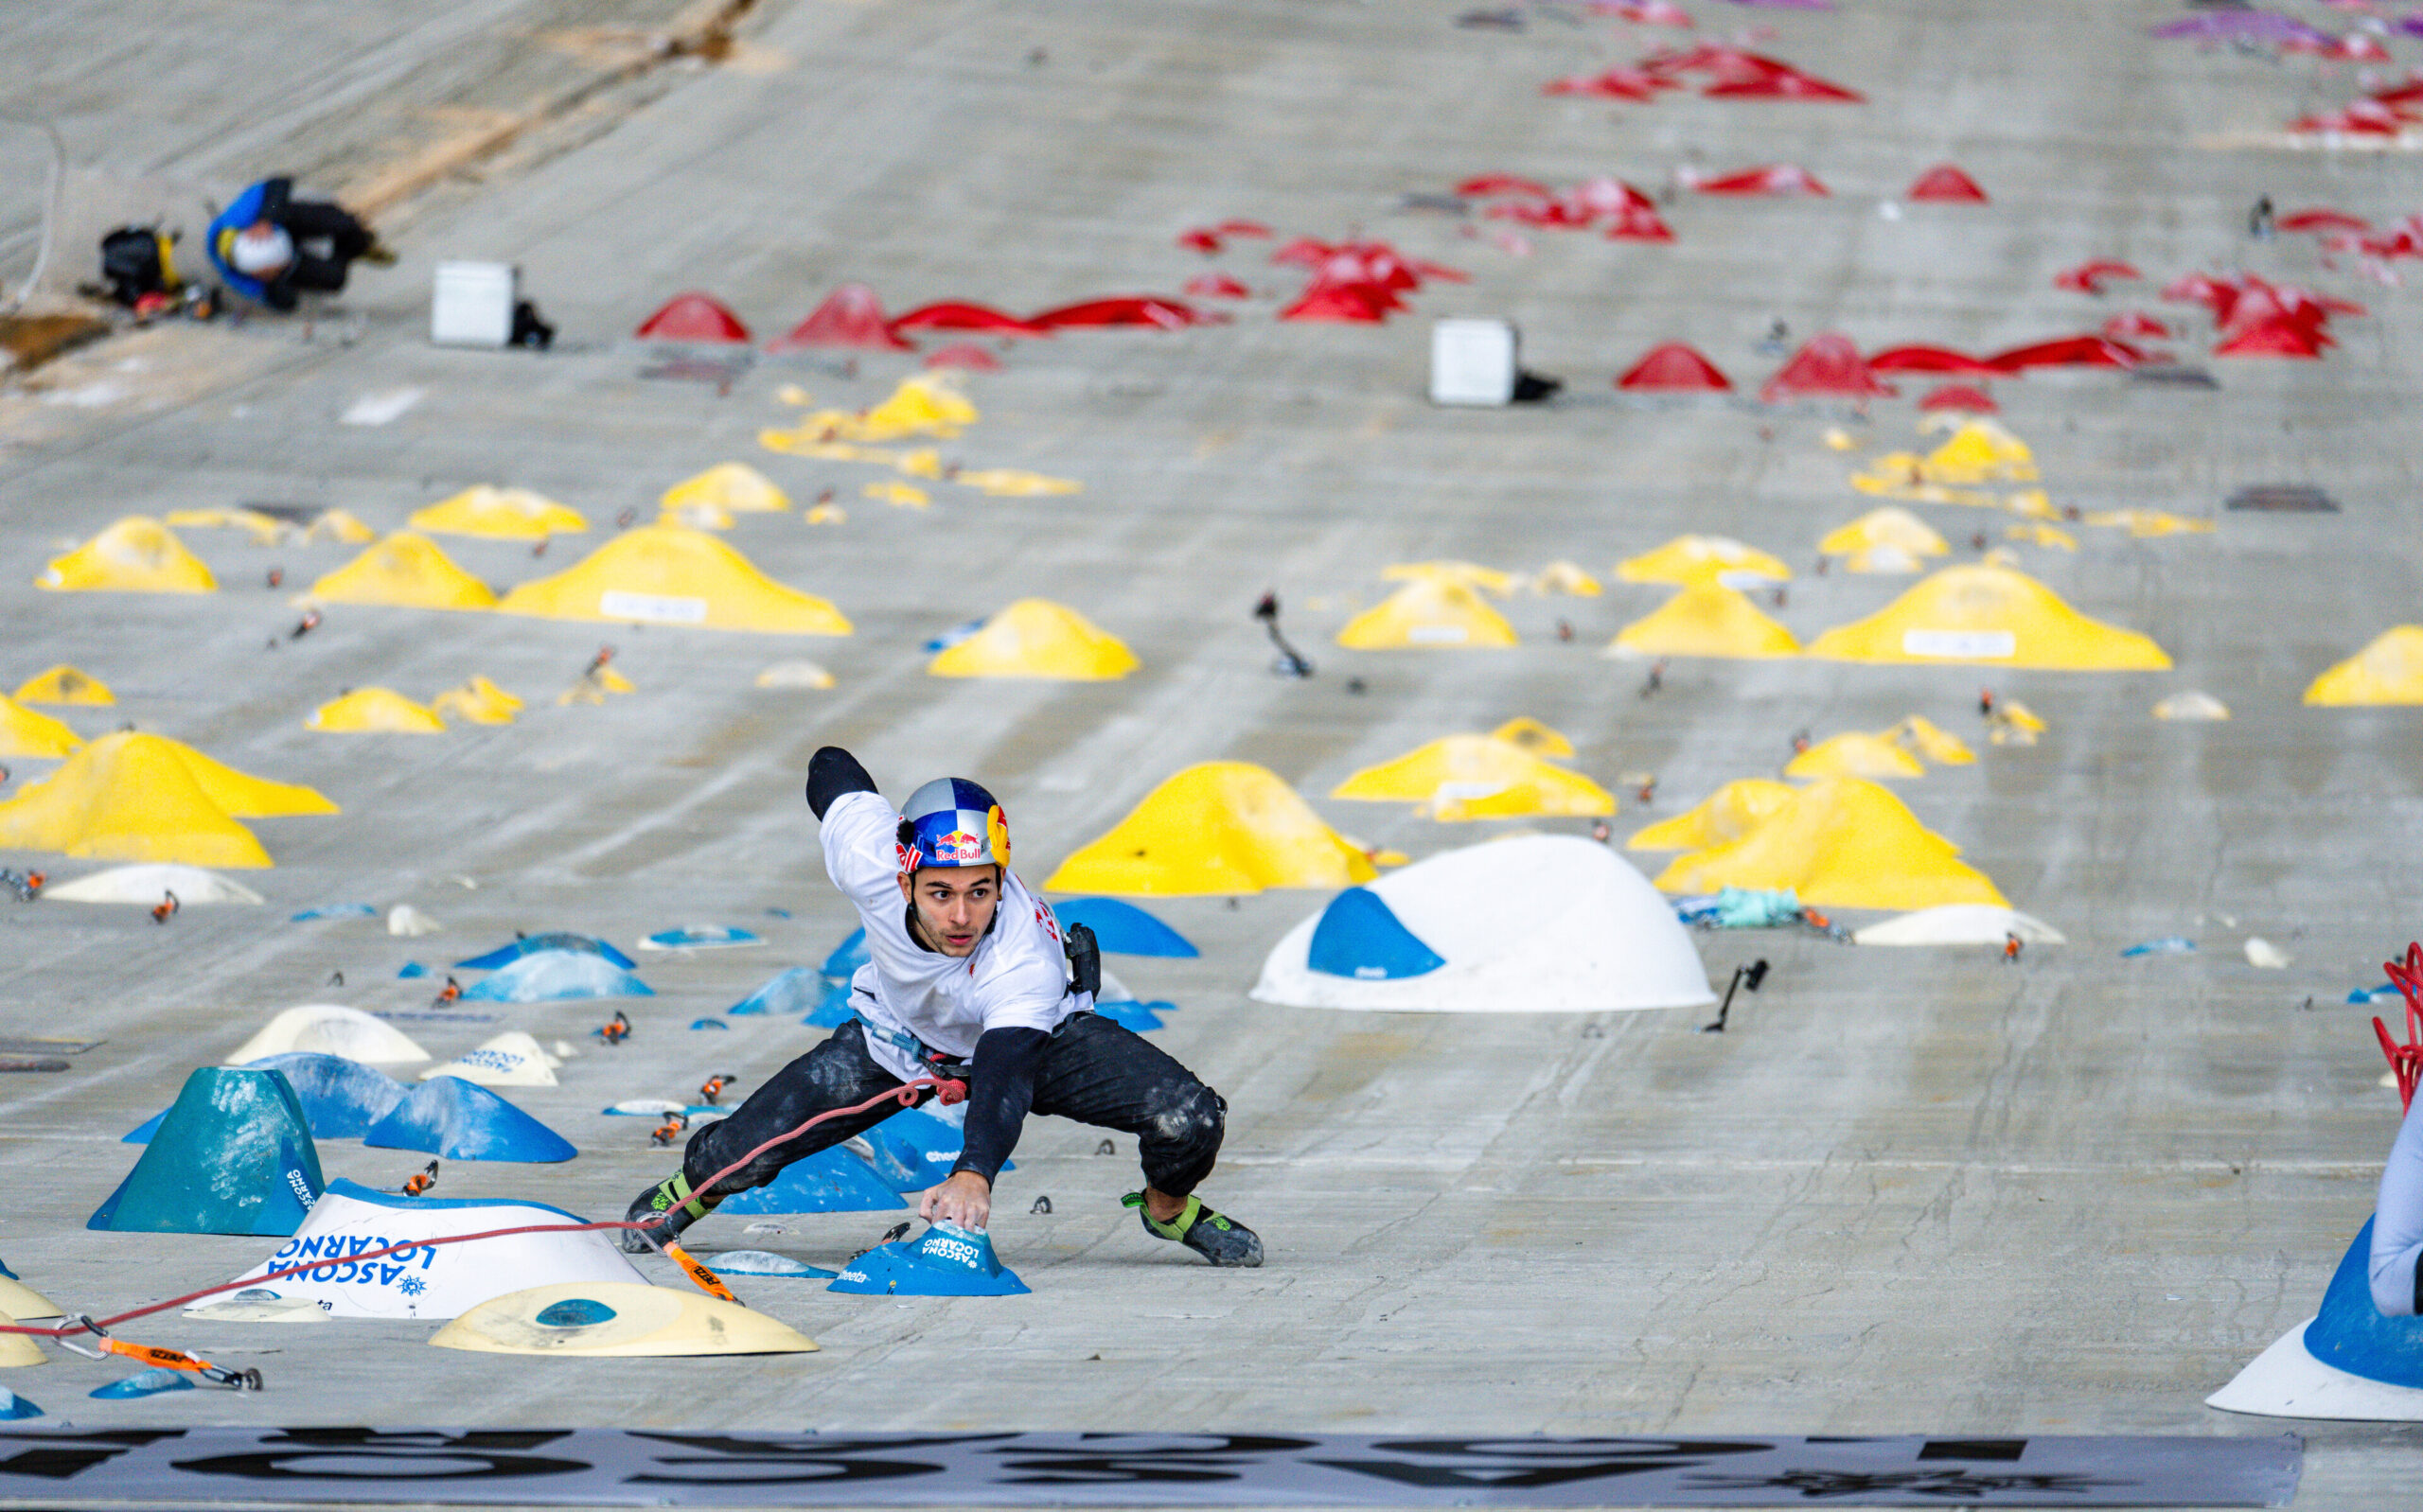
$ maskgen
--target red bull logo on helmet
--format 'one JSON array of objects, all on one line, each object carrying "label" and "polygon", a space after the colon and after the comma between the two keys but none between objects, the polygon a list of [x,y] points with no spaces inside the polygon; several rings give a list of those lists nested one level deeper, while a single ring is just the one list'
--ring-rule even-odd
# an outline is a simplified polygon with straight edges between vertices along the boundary
[{"label": "red bull logo on helmet", "polygon": [[984,860],[985,847],[983,839],[962,829],[934,838],[929,847],[930,857],[933,862],[944,865],[970,865]]}]

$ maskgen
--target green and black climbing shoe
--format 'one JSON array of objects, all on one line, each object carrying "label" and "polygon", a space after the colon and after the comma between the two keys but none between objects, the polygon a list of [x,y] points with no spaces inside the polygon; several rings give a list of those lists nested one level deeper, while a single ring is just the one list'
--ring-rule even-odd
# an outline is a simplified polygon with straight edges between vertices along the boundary
[{"label": "green and black climbing shoe", "polygon": [[1215,1267],[1254,1268],[1263,1264],[1263,1247],[1259,1237],[1250,1229],[1202,1204],[1198,1198],[1190,1195],[1182,1211],[1169,1223],[1153,1220],[1142,1192],[1126,1194],[1123,1204],[1137,1209],[1145,1230],[1157,1238],[1179,1242],[1199,1254]]},{"label": "green and black climbing shoe", "polygon": [[627,1254],[647,1254],[677,1239],[693,1222],[713,1209],[714,1203],[694,1197],[685,1174],[678,1174],[646,1190],[631,1203],[625,1215],[628,1222],[656,1221],[645,1229],[617,1230],[617,1241]]}]

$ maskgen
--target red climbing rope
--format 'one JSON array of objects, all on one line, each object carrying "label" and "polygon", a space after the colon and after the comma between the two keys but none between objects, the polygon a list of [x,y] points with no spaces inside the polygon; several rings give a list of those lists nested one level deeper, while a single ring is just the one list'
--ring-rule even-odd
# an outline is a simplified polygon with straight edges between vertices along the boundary
[{"label": "red climbing rope", "polygon": [[[864,1112],[891,1100],[908,1108],[916,1104],[919,1088],[933,1087],[939,1101],[948,1106],[965,1099],[967,1084],[955,1079],[919,1077],[859,1103],[817,1114],[790,1131],[769,1139],[693,1188],[699,1192],[711,1190],[716,1182],[749,1165],[765,1152],[797,1137],[825,1121]],[[327,1266],[327,1260],[316,1258],[305,1263],[215,1286],[97,1320],[79,1315],[71,1322],[49,1328],[15,1324],[0,1325],[0,1332],[62,1340],[76,1335],[115,1327],[133,1319],[182,1307],[221,1292],[256,1286]],[[375,1259],[401,1251],[527,1234],[593,1232],[647,1228],[650,1221],[622,1221],[531,1224],[408,1241],[345,1257],[348,1260]],[[691,1273],[696,1261],[683,1265],[684,1273]],[[688,1257],[676,1256],[677,1264]]]},{"label": "red climbing rope", "polygon": [[2398,988],[2404,1000],[2407,1042],[2402,1045],[2394,1040],[2383,1020],[2376,1015],[2372,1023],[2395,1076],[2403,1109],[2411,1108],[2419,1081],[2423,1081],[2423,943],[2411,942],[2404,962],[2384,962],[2389,980]]}]

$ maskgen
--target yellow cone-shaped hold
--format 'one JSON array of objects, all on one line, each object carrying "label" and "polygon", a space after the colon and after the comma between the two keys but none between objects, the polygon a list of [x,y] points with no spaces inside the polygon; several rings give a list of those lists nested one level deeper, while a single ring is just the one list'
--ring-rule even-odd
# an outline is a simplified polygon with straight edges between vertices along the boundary
[{"label": "yellow cone-shaped hold", "polygon": [[1335,636],[1337,645],[1359,649],[1461,649],[1511,647],[1519,642],[1513,628],[1469,587],[1451,578],[1423,577],[1409,580],[1380,604],[1353,618]]},{"label": "yellow cone-shaped hold", "polygon": [[292,529],[285,520],[254,510],[239,509],[205,509],[171,511],[164,517],[164,523],[173,529],[201,528],[236,528],[247,531],[253,545],[264,547],[274,546],[292,533]]},{"label": "yellow cone-shaped hold", "polygon": [[306,531],[304,538],[308,542],[330,541],[338,544],[360,545],[370,543],[378,538],[376,531],[349,512],[340,508],[328,508],[315,518]]},{"label": "yellow cone-shaped hold", "polygon": [[523,700],[505,692],[483,676],[475,676],[466,683],[441,693],[431,701],[431,711],[441,718],[451,715],[477,723],[494,725],[510,723],[524,705]]},{"label": "yellow cone-shaped hold", "polygon": [[65,724],[9,698],[0,697],[0,755],[42,758],[63,757],[82,743],[80,737]]},{"label": "yellow cone-shaped hold", "polygon": [[116,591],[202,593],[217,591],[216,581],[206,564],[188,551],[164,524],[149,517],[133,516],[116,521],[77,550],[51,562],[34,583],[41,589],[63,591]]},{"label": "yellow cone-shaped hold", "polygon": [[2085,617],[2035,579],[2007,567],[1963,566],[1944,569],[1924,579],[1875,615],[1826,631],[1807,647],[1810,657],[1837,660],[1897,663],[1948,662],[2060,670],[2165,670],[2172,661],[2150,638]]},{"label": "yellow cone-shaped hold", "polygon": [[2309,706],[2404,705],[2423,704],[2423,625],[2404,624],[2383,632],[2352,658],[2329,668],[2306,690],[2302,702]]},{"label": "yellow cone-shaped hold", "polygon": [[925,374],[903,379],[892,396],[858,418],[854,434],[846,439],[879,442],[914,436],[952,437],[980,419],[979,412],[959,391],[947,374]]},{"label": "yellow cone-shaped hold", "polygon": [[2071,534],[2053,525],[2039,522],[2031,524],[2015,524],[2006,528],[2005,538],[2074,553],[2078,549],[2077,539]]},{"label": "yellow cone-shaped hold", "polygon": [[[46,1363],[46,1358],[31,1337],[21,1334],[0,1334],[0,1369],[37,1366]],[[13,1324],[20,1320],[11,1315],[0,1314],[0,1322]]]},{"label": "yellow cone-shaped hold", "polygon": [[514,588],[498,606],[500,612],[563,620],[650,624],[779,634],[849,635],[853,627],[832,604],[770,580],[735,549],[712,536],[675,527],[655,525],[634,528],[611,539],[567,571]]},{"label": "yellow cone-shaped hold", "polygon": [[929,675],[951,677],[1021,677],[1064,680],[1112,680],[1125,676],[1141,664],[1125,644],[1068,606],[1033,598],[1016,601],[988,619],[981,630],[937,654],[928,665]]},{"label": "yellow cone-shaped hold", "polygon": [[924,489],[897,481],[884,481],[863,484],[861,492],[863,497],[883,501],[893,506],[922,509],[929,507],[931,498]]},{"label": "yellow cone-shaped hold", "polygon": [[333,815],[340,813],[340,806],[311,787],[256,777],[232,768],[183,743],[155,736],[124,732],[94,741],[95,748],[116,740],[162,747],[182,763],[213,803],[234,818],[246,818]]},{"label": "yellow cone-shaped hold", "polygon": [[992,468],[988,469],[963,469],[949,478],[951,482],[997,497],[1035,497],[1076,494],[1083,491],[1083,484],[1077,481],[1052,477],[1020,469]]},{"label": "yellow cone-shaped hold", "polygon": [[30,678],[15,691],[13,697],[21,703],[78,706],[114,706],[116,701],[111,689],[98,680],[72,666],[62,664]]},{"label": "yellow cone-shaped hold", "polygon": [[1536,756],[1569,759],[1578,753],[1569,739],[1561,732],[1538,720],[1525,715],[1510,720],[1491,732],[1492,738],[1512,743]]},{"label": "yellow cone-shaped hold", "polygon": [[1917,516],[1898,506],[1882,506],[1827,534],[1818,544],[1820,552],[1829,554],[1852,554],[1885,546],[1895,547],[1910,556],[1948,555],[1951,547],[1944,537]]},{"label": "yellow cone-shaped hold", "polygon": [[491,609],[498,602],[492,589],[457,565],[440,547],[424,536],[408,531],[394,533],[363,551],[356,559],[314,581],[307,596],[319,602],[396,606],[451,610]]},{"label": "yellow cone-shaped hold", "polygon": [[411,530],[432,534],[449,534],[497,539],[539,540],[556,534],[585,532],[590,526],[580,513],[527,489],[479,484],[412,514],[408,520]]},{"label": "yellow cone-shaped hold", "polygon": [[429,708],[385,687],[370,687],[353,691],[314,710],[305,720],[306,728],[324,732],[357,733],[443,733],[445,722]]},{"label": "yellow cone-shaped hold", "polygon": [[1676,656],[1749,659],[1789,657],[1799,653],[1798,642],[1786,627],[1766,615],[1739,591],[1709,581],[1684,588],[1656,610],[1624,627],[1609,644],[1606,655],[1625,657]]},{"label": "yellow cone-shaped hold", "polygon": [[1674,893],[1709,893],[1726,886],[1763,889],[1793,888],[1803,902],[1827,906],[1907,910],[1960,902],[2009,905],[1989,878],[1957,859],[1958,846],[1924,828],[1901,800],[1878,783],[1858,778],[1830,778],[1795,794],[1745,835],[1678,857],[1655,879],[1657,888]]},{"label": "yellow cone-shaped hold", "polygon": [[183,758],[177,743],[153,736],[123,732],[96,740],[70,756],[56,772],[0,807],[0,847],[37,850],[104,860],[173,863],[221,868],[266,868],[274,864],[254,835],[212,799]]},{"label": "yellow cone-shaped hold", "polygon": [[1923,777],[1925,768],[1915,757],[1886,737],[1854,731],[1832,736],[1797,754],[1784,768],[1785,776],[1798,778],[1854,777],[1882,780]]},{"label": "yellow cone-shaped hold", "polygon": [[693,1291],[623,1281],[560,1283],[510,1292],[477,1305],[447,1324],[429,1341],[433,1346],[478,1352],[574,1357],[670,1357],[813,1352],[817,1344],[769,1315]]},{"label": "yellow cone-shaped hold", "polygon": [[662,496],[661,505],[669,511],[699,504],[729,513],[784,512],[792,504],[787,494],[757,469],[740,462],[727,462],[711,467],[671,487]]},{"label": "yellow cone-shaped hold", "polygon": [[1972,765],[1977,760],[1974,750],[1961,740],[1921,716],[1912,714],[1887,733],[1891,738],[1925,760],[1941,765]]},{"label": "yellow cone-shaped hold", "polygon": [[1622,581],[1638,583],[1668,583],[1687,586],[1722,581],[1736,587],[1756,579],[1789,580],[1793,572],[1780,559],[1727,536],[1693,534],[1678,536],[1654,550],[1618,563],[1617,573]]},{"label": "yellow cone-shaped hold", "polygon": [[1699,850],[1727,842],[1744,835],[1801,791],[1789,783],[1767,779],[1742,779],[1725,784],[1688,813],[1643,828],[1628,839],[1625,849],[1637,851]]},{"label": "yellow cone-shaped hold", "polygon": [[1964,422],[1924,460],[1923,468],[1928,481],[1947,484],[1972,484],[1990,482],[2033,482],[2040,476],[2028,446],[1991,419],[1973,418]]},{"label": "yellow cone-shaped hold", "polygon": [[1434,579],[1458,583],[1502,597],[1511,593],[1516,584],[1512,574],[1465,561],[1443,559],[1420,562],[1392,564],[1383,568],[1381,577],[1388,581],[1416,581]]},{"label": "yellow cone-shaped hold", "polygon": [[1371,862],[1320,819],[1286,783],[1265,767],[1241,762],[1212,762],[1187,767],[1159,784],[1112,830],[1069,857],[1044,885],[1049,890],[1148,895],[1249,894],[1274,888],[1339,888],[1373,880],[1378,873]]},{"label": "yellow cone-shaped hold", "polygon": [[1504,817],[1611,815],[1617,810],[1613,796],[1586,777],[1550,765],[1519,745],[1489,735],[1457,734],[1436,740],[1390,761],[1356,771],[1331,793],[1333,798],[1384,801],[1412,801],[1431,804],[1432,817],[1444,820]]}]

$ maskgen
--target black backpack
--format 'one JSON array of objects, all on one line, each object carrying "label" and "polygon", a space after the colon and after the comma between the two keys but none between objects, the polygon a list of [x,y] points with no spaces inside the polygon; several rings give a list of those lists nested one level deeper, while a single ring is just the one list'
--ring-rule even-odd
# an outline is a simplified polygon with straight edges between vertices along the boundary
[{"label": "black backpack", "polygon": [[100,240],[101,273],[111,299],[131,308],[146,294],[172,294],[182,287],[174,269],[171,251],[173,238],[153,227],[124,226],[109,232]]}]

